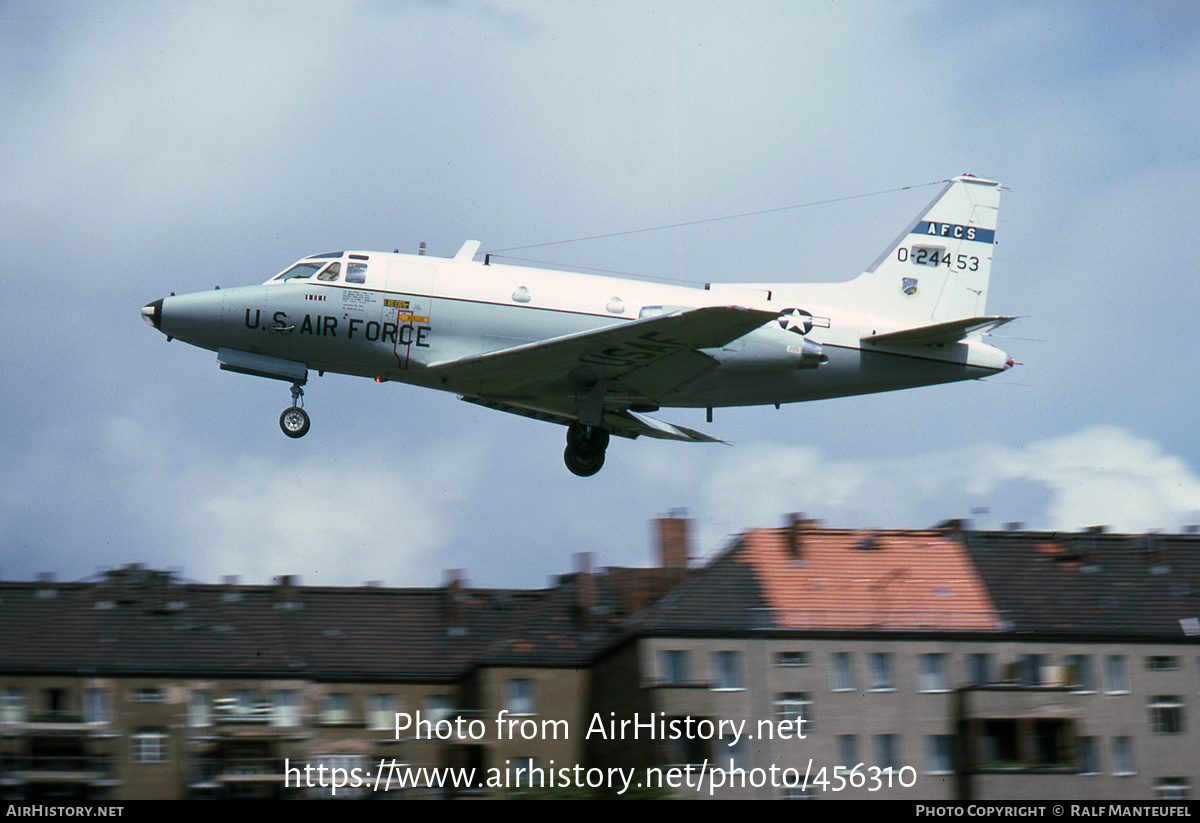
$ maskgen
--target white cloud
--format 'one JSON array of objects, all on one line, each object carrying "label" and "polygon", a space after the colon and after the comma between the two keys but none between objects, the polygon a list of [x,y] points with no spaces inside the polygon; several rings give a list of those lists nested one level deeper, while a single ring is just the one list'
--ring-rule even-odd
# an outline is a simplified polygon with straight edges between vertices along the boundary
[{"label": "white cloud", "polygon": [[[700,492],[700,519],[716,525],[702,542],[709,548],[719,544],[730,524],[741,524],[736,528],[776,524],[785,512],[801,511],[837,526],[926,527],[941,518],[969,515],[969,507],[988,506],[992,520],[1021,521],[1034,529],[1071,530],[1103,523],[1118,531],[1174,530],[1200,516],[1200,479],[1182,459],[1165,453],[1157,443],[1117,427],[1089,427],[1072,434],[1036,441],[1024,446],[985,444],[909,456],[868,459],[837,459],[815,448],[757,444],[725,450],[713,459]],[[1044,490],[1043,500],[1007,499],[1006,492],[1022,485]]]},{"label": "white cloud", "polygon": [[[264,583],[280,573],[299,574],[306,584],[353,585],[369,579],[382,579],[389,585],[428,585],[428,568],[451,539],[456,513],[475,489],[481,444],[471,437],[459,438],[453,446],[421,444],[396,456],[370,444],[337,442],[334,452],[312,443],[306,450],[243,455],[170,430],[168,422],[143,410],[135,416],[104,418],[53,443],[41,443],[26,466],[16,467],[24,482],[0,498],[0,538],[10,549],[24,542],[41,566],[26,567],[31,557],[9,556],[3,571],[25,578],[47,567],[68,579],[86,576],[100,566],[138,561],[157,567],[177,567],[190,578],[212,582],[230,573],[248,582]],[[35,535],[19,524],[38,524]]]}]

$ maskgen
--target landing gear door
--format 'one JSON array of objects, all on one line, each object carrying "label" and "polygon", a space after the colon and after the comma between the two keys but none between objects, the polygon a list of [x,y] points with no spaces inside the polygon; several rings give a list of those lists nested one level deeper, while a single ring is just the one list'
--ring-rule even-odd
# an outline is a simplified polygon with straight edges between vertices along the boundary
[{"label": "landing gear door", "polygon": [[431,361],[433,286],[436,267],[428,262],[401,258],[389,262],[383,312],[383,322],[394,326],[396,332],[390,339],[397,369],[406,370],[415,366],[427,365]]}]

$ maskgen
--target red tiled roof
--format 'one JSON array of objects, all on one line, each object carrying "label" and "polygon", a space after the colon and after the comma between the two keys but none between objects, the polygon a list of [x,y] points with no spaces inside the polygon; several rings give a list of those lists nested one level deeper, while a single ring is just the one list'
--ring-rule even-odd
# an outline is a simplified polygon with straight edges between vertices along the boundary
[{"label": "red tiled roof", "polygon": [[778,628],[979,631],[997,631],[1005,626],[963,543],[937,531],[865,531],[822,529],[800,524],[793,529],[757,529],[746,533],[736,560],[751,567],[772,616],[771,624]]}]

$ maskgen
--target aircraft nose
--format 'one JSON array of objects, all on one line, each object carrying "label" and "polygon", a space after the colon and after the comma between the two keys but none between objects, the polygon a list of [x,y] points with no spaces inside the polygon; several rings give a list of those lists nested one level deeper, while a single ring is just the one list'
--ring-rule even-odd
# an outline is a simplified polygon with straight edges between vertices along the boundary
[{"label": "aircraft nose", "polygon": [[144,306],[141,311],[141,315],[145,322],[156,329],[160,329],[163,299],[158,299]]}]

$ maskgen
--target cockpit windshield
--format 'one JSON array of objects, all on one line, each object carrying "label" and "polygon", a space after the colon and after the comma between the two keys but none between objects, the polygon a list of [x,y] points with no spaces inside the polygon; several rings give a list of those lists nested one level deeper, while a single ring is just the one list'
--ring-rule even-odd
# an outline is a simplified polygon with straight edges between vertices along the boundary
[{"label": "cockpit windshield", "polygon": [[327,282],[336,282],[341,276],[341,261],[329,263],[325,260],[315,261],[310,258],[294,265],[275,277],[270,282],[279,282],[297,280],[310,280],[315,274],[318,281]]},{"label": "cockpit windshield", "polygon": [[308,279],[326,265],[322,262],[303,262],[295,265],[273,279],[279,281],[284,281],[296,279]]},{"label": "cockpit windshield", "polygon": [[[346,283],[357,284],[365,284],[367,263],[350,262],[345,268],[341,259],[345,252],[331,252],[307,257],[270,279],[267,283],[280,283],[290,281],[316,281],[331,283],[341,280]],[[351,254],[351,259],[367,261],[367,256]]]}]

